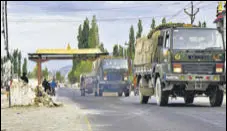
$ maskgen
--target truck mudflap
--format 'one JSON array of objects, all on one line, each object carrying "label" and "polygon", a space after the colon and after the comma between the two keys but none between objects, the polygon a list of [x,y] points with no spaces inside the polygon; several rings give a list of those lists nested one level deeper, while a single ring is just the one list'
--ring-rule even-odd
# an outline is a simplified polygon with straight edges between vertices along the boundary
[{"label": "truck mudflap", "polygon": [[163,80],[169,82],[173,81],[174,83],[174,81],[177,82],[199,82],[197,81],[202,82],[213,82],[222,83],[224,84],[226,82],[225,77],[225,75],[211,75],[195,74],[166,74],[162,77],[164,77]]}]

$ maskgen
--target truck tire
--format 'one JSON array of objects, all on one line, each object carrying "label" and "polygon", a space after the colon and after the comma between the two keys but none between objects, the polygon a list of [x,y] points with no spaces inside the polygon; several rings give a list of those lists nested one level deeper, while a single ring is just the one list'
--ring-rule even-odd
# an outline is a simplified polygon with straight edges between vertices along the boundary
[{"label": "truck tire", "polygon": [[130,93],[128,92],[123,93],[125,94],[125,97],[129,97]]},{"label": "truck tire", "polygon": [[99,89],[99,96],[103,96],[103,90],[101,89]]},{"label": "truck tire", "polygon": [[118,92],[118,96],[121,97],[123,93],[122,92]]},{"label": "truck tire", "polygon": [[220,107],[222,104],[223,100],[224,92],[217,87],[215,91],[214,89],[214,92],[209,96],[210,102],[211,107]]},{"label": "truck tire", "polygon": [[186,93],[184,98],[185,104],[192,104],[194,101],[194,94]]},{"label": "truck tire", "polygon": [[159,76],[156,81],[156,85],[155,89],[156,87],[155,94],[156,92],[156,97],[157,105],[162,106],[166,106],[168,103],[169,96],[168,92],[162,91],[164,85],[162,84],[161,83]]},{"label": "truck tire", "polygon": [[81,92],[81,96],[85,96],[85,89],[82,89]]},{"label": "truck tire", "polygon": [[95,90],[94,96],[98,96],[97,90],[96,92]]}]

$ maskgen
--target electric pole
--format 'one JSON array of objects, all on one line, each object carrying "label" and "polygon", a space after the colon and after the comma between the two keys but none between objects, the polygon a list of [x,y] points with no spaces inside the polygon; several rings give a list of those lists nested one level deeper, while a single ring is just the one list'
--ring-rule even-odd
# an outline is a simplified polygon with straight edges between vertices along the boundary
[{"label": "electric pole", "polygon": [[184,8],[184,12],[189,16],[191,20],[191,24],[193,25],[195,19],[195,15],[199,12],[199,8],[197,8],[197,10],[194,14],[194,6],[192,0],[191,2],[191,13],[187,12],[186,8],[185,10]]},{"label": "electric pole", "polygon": [[[3,28],[2,32],[4,39],[5,47],[7,58],[10,62],[9,48],[8,39],[8,27],[7,12],[7,1],[2,1],[2,24]],[[9,107],[11,107],[11,99],[10,88],[12,77],[12,69],[11,67],[10,74],[10,82],[9,86],[7,83],[7,87],[9,91]]]}]

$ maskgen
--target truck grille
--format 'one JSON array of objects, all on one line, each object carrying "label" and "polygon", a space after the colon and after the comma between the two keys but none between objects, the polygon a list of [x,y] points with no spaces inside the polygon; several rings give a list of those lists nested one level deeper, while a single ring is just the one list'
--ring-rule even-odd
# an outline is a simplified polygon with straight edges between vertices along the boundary
[{"label": "truck grille", "polygon": [[215,64],[200,63],[190,64],[188,63],[186,64],[187,63],[183,64],[183,69],[184,73],[188,73],[199,74],[208,74],[206,73],[210,74],[214,73],[215,65]]}]

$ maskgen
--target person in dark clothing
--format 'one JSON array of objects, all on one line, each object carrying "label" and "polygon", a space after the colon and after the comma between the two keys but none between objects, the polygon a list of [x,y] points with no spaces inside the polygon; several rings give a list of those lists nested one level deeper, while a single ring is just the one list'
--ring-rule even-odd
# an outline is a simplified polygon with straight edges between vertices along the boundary
[{"label": "person in dark clothing", "polygon": [[24,72],[22,77],[21,78],[24,82],[29,83],[29,81],[27,77],[25,72]]},{"label": "person in dark clothing", "polygon": [[50,92],[50,87],[49,83],[46,79],[46,77],[42,83],[43,88],[44,86],[44,90],[46,93],[48,89]]}]

